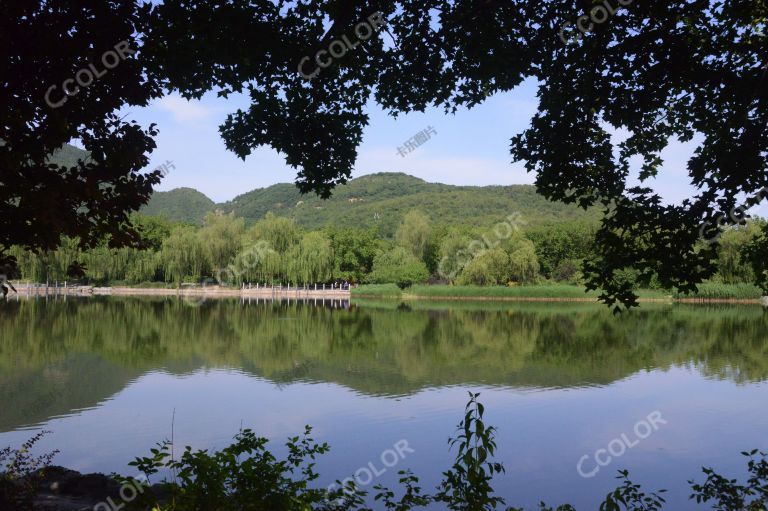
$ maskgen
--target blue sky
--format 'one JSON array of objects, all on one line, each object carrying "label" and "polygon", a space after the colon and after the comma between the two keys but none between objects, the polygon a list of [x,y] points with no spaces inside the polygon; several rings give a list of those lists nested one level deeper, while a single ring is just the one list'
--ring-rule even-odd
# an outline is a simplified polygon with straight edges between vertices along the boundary
[{"label": "blue sky", "polygon": [[[466,185],[484,185],[531,184],[535,178],[519,163],[512,164],[509,147],[511,137],[527,127],[536,107],[536,83],[529,80],[513,91],[496,94],[471,110],[464,109],[447,116],[442,109],[433,108],[424,113],[414,113],[393,118],[371,102],[369,106],[370,123],[365,131],[353,177],[379,172],[404,172],[431,182]],[[130,108],[121,113],[145,126],[155,121],[160,130],[149,168],[154,168],[170,160],[174,166],[157,189],[168,190],[179,187],[196,188],[218,202],[232,199],[239,194],[281,182],[292,182],[296,172],[285,164],[283,158],[271,148],[259,148],[244,161],[227,151],[218,133],[218,127],[229,113],[247,105],[247,98],[234,96],[226,100],[209,93],[200,101],[189,102],[176,95],[170,95],[156,101],[147,108]],[[690,194],[684,165],[694,146],[673,143],[664,154],[665,169],[652,186],[668,201],[679,201]],[[397,150],[407,139],[431,125],[438,134],[405,157],[398,156]]]}]

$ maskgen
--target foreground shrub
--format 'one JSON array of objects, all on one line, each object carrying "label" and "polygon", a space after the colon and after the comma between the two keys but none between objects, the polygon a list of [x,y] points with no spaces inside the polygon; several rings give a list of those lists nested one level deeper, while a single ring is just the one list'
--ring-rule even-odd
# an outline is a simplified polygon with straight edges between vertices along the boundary
[{"label": "foreground shrub", "polygon": [[13,449],[9,447],[0,450],[0,509],[5,510],[25,511],[32,509],[33,499],[37,492],[38,486],[44,475],[44,468],[49,465],[52,459],[58,451],[53,452],[36,457],[32,456],[30,452],[38,441],[49,432],[41,431],[26,442],[18,449]]}]

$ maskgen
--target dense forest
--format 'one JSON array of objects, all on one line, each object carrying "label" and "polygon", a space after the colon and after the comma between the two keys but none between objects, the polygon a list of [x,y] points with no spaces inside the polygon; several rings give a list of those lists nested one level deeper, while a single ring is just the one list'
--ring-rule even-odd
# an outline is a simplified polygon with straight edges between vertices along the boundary
[{"label": "dense forest", "polygon": [[[302,228],[292,219],[268,213],[260,220],[248,226],[243,218],[221,212],[207,214],[201,227],[138,214],[131,218],[142,234],[145,248],[111,248],[107,239],[99,247],[85,251],[80,250],[76,239],[65,239],[58,250],[34,254],[13,246],[12,253],[17,259],[21,279],[37,282],[76,281],[99,285],[164,283],[171,285],[202,282],[236,286],[246,283],[286,284],[299,285],[344,280],[354,283],[395,283],[402,287],[424,282],[454,284],[495,285],[520,285],[549,282],[582,284],[581,262],[594,256],[595,224],[589,221],[551,222],[528,227],[521,215],[510,215],[488,228],[434,222],[419,209],[405,214],[391,237],[372,227],[348,227],[331,225],[315,230]],[[715,281],[730,284],[754,281],[754,270],[745,251],[758,236],[763,220],[755,220],[741,227],[727,229],[720,238],[720,253]],[[627,272],[626,278],[634,281],[638,287],[658,288],[653,275]]]}]

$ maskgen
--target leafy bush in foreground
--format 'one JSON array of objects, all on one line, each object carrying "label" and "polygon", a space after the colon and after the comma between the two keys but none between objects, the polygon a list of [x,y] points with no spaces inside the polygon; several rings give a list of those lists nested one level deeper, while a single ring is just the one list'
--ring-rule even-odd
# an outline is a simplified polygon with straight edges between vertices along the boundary
[{"label": "leafy bush in foreground", "polygon": [[18,511],[31,510],[34,497],[43,475],[43,470],[51,461],[58,451],[53,452],[37,457],[31,456],[30,452],[36,443],[48,432],[41,431],[26,442],[18,449],[5,448],[0,450],[0,509],[12,509]]}]

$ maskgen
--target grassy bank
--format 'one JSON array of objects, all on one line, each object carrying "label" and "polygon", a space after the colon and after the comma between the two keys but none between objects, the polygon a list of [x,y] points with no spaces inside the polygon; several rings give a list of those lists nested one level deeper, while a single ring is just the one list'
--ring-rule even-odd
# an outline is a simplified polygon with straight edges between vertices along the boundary
[{"label": "grassy bank", "polygon": [[716,299],[738,299],[742,300],[755,299],[759,299],[762,294],[761,290],[757,287],[751,284],[731,284],[709,283],[705,283],[698,286],[698,293],[694,295],[684,295],[677,293],[673,294],[675,298]]},{"label": "grassy bank", "polygon": [[[352,289],[352,297],[371,298],[417,299],[421,298],[432,299],[444,298],[449,299],[463,298],[470,299],[535,299],[586,300],[596,300],[599,294],[597,291],[585,292],[584,288],[580,286],[561,284],[549,284],[511,287],[495,286],[459,286],[437,285],[416,285],[401,291],[395,284],[379,284],[377,285],[363,285]],[[713,284],[709,283],[700,285],[699,293],[692,295],[683,295],[669,291],[644,289],[637,291],[641,299],[696,299],[711,300],[716,299],[731,300],[758,300],[761,295],[759,288],[746,284]]]}]

